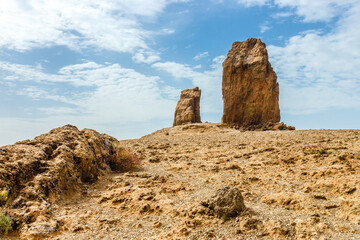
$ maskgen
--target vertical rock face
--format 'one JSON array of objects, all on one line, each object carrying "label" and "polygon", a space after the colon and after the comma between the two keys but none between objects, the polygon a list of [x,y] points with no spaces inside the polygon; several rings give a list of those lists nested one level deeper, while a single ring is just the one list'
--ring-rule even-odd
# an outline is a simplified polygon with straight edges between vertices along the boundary
[{"label": "vertical rock face", "polygon": [[175,111],[174,121],[173,126],[182,125],[180,124],[189,123],[201,123],[200,112],[200,101],[201,91],[197,86],[196,88],[190,89],[186,89],[181,92],[180,100],[178,102]]},{"label": "vertical rock face", "polygon": [[223,104],[223,111],[222,122],[235,126],[240,126],[263,125],[269,123],[280,122],[279,95],[279,86],[277,82],[277,76],[268,60],[268,55],[265,44],[259,39],[251,38],[243,42],[237,42],[233,43],[232,48],[228,53],[227,57],[223,63],[223,80],[222,84]]}]

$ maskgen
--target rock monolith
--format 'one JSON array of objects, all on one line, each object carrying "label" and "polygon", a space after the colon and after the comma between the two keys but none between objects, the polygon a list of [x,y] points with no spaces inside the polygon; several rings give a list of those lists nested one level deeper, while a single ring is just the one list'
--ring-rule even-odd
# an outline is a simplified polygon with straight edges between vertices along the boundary
[{"label": "rock monolith", "polygon": [[174,121],[173,126],[182,125],[182,124],[191,123],[201,123],[200,112],[200,104],[201,90],[197,87],[196,87],[192,89],[186,89],[181,92],[180,100],[178,102],[175,111]]},{"label": "rock monolith", "polygon": [[223,63],[223,79],[222,83],[223,105],[223,111],[222,122],[233,126],[244,127],[265,125],[269,123],[276,123],[280,121],[279,96],[279,86],[277,82],[277,76],[268,59],[268,55],[265,44],[259,39],[251,38],[243,42],[234,42],[231,49],[228,53],[227,57]]}]

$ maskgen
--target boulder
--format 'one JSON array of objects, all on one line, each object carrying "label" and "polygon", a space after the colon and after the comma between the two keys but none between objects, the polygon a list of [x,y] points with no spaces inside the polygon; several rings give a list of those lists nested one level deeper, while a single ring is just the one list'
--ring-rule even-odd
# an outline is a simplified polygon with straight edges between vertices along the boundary
[{"label": "boulder", "polygon": [[200,104],[201,90],[197,87],[196,87],[192,89],[186,89],[181,92],[180,100],[178,102],[175,111],[174,121],[173,126],[182,125],[182,124],[191,123],[201,123],[200,112]]},{"label": "boulder", "polygon": [[265,44],[259,39],[251,38],[243,42],[237,42],[233,43],[232,47],[223,63],[223,79],[222,83],[223,105],[223,111],[222,122],[232,126],[242,127],[260,125],[264,125],[268,123],[275,123],[280,121],[279,96],[279,86],[277,82],[277,76],[268,60],[268,55]]},{"label": "boulder", "polygon": [[244,199],[239,189],[235,187],[231,186],[227,186],[217,190],[216,194],[210,198],[207,202],[203,203],[203,205],[209,208],[216,216],[225,220],[231,217],[235,217],[245,210],[246,208],[244,203]]}]

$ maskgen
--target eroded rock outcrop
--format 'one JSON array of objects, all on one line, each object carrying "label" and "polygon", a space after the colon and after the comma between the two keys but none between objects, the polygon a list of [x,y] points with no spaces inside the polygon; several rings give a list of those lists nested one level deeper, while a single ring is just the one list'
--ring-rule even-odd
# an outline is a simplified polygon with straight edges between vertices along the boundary
[{"label": "eroded rock outcrop", "polygon": [[52,130],[48,133],[39,136],[32,140],[26,140],[8,146],[0,147],[0,188],[9,190],[9,199],[7,206],[10,215],[13,220],[13,228],[20,231],[22,238],[29,239],[45,236],[54,232],[61,226],[61,221],[54,220],[51,213],[55,203],[64,199],[73,194],[75,190],[82,190],[83,183],[90,183],[96,181],[103,172],[108,169],[109,162],[113,154],[113,147],[118,141],[114,138],[105,134],[101,134],[91,129],[86,129],[79,131],[75,126],[68,125]]},{"label": "eroded rock outcrop", "polygon": [[200,104],[201,90],[197,87],[196,87],[192,89],[186,89],[181,92],[180,100],[178,102],[175,111],[174,121],[173,126],[175,126],[187,123],[201,123],[200,110]]},{"label": "eroded rock outcrop", "polygon": [[243,127],[264,125],[270,123],[275,123],[280,121],[279,97],[279,86],[277,82],[277,76],[268,60],[268,55],[265,44],[259,39],[251,38],[243,42],[237,42],[233,43],[232,47],[223,63],[223,75],[222,90],[224,104],[222,122],[230,125]]}]

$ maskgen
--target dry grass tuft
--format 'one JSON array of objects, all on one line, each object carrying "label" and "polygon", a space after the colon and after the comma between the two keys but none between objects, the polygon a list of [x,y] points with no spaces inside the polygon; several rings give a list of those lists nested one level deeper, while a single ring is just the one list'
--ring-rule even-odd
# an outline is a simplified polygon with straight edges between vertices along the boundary
[{"label": "dry grass tuft", "polygon": [[110,161],[109,165],[110,165],[111,170],[116,171],[127,171],[136,169],[140,168],[142,164],[141,160],[139,156],[128,149],[120,146],[114,146],[114,152],[113,156]]}]

